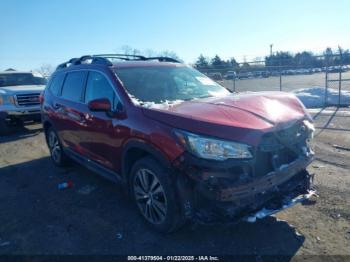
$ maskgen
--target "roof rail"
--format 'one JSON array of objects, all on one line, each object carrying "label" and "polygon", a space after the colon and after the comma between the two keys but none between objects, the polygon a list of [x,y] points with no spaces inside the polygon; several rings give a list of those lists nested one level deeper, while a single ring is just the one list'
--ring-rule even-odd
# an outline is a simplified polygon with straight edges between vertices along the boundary
[{"label": "roof rail", "polygon": [[147,58],[143,56],[139,55],[120,54],[99,54],[97,55],[92,55],[95,57],[101,57],[113,59],[130,60],[147,60]]},{"label": "roof rail", "polygon": [[137,60],[141,60],[145,61],[150,60],[157,60],[160,62],[170,62],[181,63],[178,60],[170,57],[165,57],[161,56],[157,57],[147,57],[139,55],[120,54],[101,54],[99,55],[92,55],[95,57],[113,58],[118,59],[125,60],[129,61],[129,60],[133,61]]},{"label": "roof rail", "polygon": [[147,57],[146,60],[158,60],[160,62],[169,62],[180,63],[180,61],[176,59],[170,57],[166,57],[160,56],[162,57]]},{"label": "roof rail", "polygon": [[139,55],[117,54],[99,54],[97,55],[86,55],[79,58],[73,58],[68,61],[58,65],[56,69],[61,69],[66,68],[73,65],[78,65],[85,64],[83,63],[90,60],[90,64],[102,64],[110,66],[114,64],[109,60],[118,59],[128,61],[142,61],[157,60],[160,62],[170,62],[179,63],[181,62],[173,58],[167,57],[147,57]]},{"label": "roof rail", "polygon": [[90,60],[91,60],[90,64],[99,64],[112,65],[112,63],[106,58],[102,57],[98,57],[87,55],[86,55],[79,58],[73,58],[68,61],[58,65],[57,69],[60,69],[68,67],[72,65],[77,65],[84,64],[85,61]]}]

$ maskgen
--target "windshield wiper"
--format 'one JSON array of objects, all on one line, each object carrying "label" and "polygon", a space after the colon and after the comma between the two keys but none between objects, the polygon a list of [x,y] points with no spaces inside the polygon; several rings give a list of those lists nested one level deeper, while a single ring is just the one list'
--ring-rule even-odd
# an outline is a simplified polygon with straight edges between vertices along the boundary
[{"label": "windshield wiper", "polygon": [[212,95],[208,95],[204,96],[196,97],[181,99],[184,101],[189,101],[197,99],[202,99],[206,98],[213,97]]},{"label": "windshield wiper", "polygon": [[186,98],[181,100],[186,101],[190,101],[196,98]]},{"label": "windshield wiper", "polygon": [[198,98],[200,99],[209,98],[210,97],[214,97],[211,95],[205,95],[207,96],[202,96]]}]

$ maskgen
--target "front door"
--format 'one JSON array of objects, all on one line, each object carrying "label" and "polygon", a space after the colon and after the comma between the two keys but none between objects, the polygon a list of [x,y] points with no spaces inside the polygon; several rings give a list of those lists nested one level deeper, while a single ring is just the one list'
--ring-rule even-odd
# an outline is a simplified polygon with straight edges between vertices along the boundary
[{"label": "front door", "polygon": [[116,168],[115,163],[119,161],[114,161],[119,157],[120,151],[120,138],[118,138],[118,126],[120,123],[118,119],[113,118],[111,112],[93,112],[89,110],[87,105],[89,101],[101,98],[105,98],[109,99],[112,106],[112,111],[116,109],[119,102],[118,97],[114,88],[106,76],[100,72],[94,71],[89,71],[85,93],[85,114],[86,126],[85,130],[81,135],[81,140],[80,145],[89,153],[89,158],[111,169],[115,170]]}]

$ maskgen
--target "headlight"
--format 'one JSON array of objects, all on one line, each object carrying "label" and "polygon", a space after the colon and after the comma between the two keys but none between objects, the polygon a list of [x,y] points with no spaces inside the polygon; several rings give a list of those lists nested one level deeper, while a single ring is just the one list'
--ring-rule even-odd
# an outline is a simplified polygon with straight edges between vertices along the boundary
[{"label": "headlight", "polygon": [[7,104],[15,104],[14,99],[14,97],[12,96],[4,95],[0,95],[0,105]]},{"label": "headlight", "polygon": [[314,135],[315,129],[315,128],[313,124],[309,121],[308,120],[304,120],[303,123],[307,129],[309,133],[309,136],[312,140]]},{"label": "headlight", "polygon": [[201,158],[221,161],[229,159],[245,159],[252,158],[252,155],[250,151],[250,146],[243,144],[235,142],[222,140],[211,138],[206,137],[183,131],[177,130],[176,129],[175,133],[186,148],[189,151],[193,154]]}]

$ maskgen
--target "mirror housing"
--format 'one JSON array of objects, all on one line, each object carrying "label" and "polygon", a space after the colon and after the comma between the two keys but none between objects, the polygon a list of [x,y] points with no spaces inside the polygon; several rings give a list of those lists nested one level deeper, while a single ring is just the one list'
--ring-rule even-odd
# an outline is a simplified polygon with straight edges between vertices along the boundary
[{"label": "mirror housing", "polygon": [[110,99],[105,98],[101,98],[99,99],[95,99],[88,102],[88,106],[89,110],[94,111],[106,112],[110,112],[112,108],[111,104],[109,100]]}]

